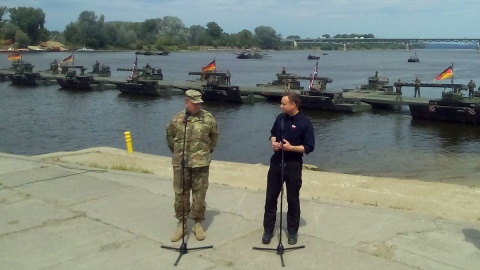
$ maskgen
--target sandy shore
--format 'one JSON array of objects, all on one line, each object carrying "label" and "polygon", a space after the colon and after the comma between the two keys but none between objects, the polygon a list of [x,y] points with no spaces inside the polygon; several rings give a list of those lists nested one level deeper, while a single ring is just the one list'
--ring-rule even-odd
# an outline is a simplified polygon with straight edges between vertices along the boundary
[{"label": "sandy shore", "polygon": [[[353,205],[424,215],[456,222],[472,222],[480,225],[480,187],[420,181],[378,177],[361,176],[304,170],[301,194],[302,199]],[[40,155],[43,160],[68,163],[99,168],[124,168],[128,170],[137,169],[165,178],[172,178],[171,158],[136,152],[129,154],[124,150],[106,147],[98,147],[72,152],[62,152]],[[212,161],[210,179],[211,183],[264,192],[266,185],[266,177],[268,166],[257,164],[249,164],[219,161]]]}]

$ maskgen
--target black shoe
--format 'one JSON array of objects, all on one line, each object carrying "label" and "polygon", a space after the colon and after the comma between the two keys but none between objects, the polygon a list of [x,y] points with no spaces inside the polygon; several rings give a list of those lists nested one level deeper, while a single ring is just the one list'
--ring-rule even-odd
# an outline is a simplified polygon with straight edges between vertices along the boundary
[{"label": "black shoe", "polygon": [[297,239],[298,235],[297,233],[289,233],[288,236],[288,244],[291,245],[295,245],[297,243]]},{"label": "black shoe", "polygon": [[270,244],[271,240],[273,236],[273,233],[269,232],[264,232],[263,236],[262,237],[262,244],[266,244],[264,245]]}]

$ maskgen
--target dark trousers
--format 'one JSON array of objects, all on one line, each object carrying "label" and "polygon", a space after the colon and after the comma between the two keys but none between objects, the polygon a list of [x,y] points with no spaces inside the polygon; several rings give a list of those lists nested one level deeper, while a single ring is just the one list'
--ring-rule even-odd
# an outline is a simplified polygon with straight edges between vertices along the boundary
[{"label": "dark trousers", "polygon": [[[288,206],[287,219],[287,228],[289,233],[297,233],[298,231],[300,219],[300,206],[299,193],[302,183],[302,163],[298,162],[286,162],[284,168],[283,176],[286,188]],[[265,232],[273,232],[276,223],[277,201],[282,188],[282,169],[280,164],[271,164],[267,177],[267,185],[265,205],[264,219],[263,223]]]},{"label": "dark trousers", "polygon": [[418,92],[418,94],[419,98],[420,96],[420,88],[419,87],[415,87],[414,90],[414,96],[415,98]]}]

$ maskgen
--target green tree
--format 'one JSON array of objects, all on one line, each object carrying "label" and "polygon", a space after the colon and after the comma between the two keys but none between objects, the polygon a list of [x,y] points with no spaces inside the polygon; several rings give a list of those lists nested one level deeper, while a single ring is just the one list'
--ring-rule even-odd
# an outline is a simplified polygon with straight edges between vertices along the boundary
[{"label": "green tree", "polygon": [[158,19],[149,19],[144,21],[141,25],[141,30],[139,34],[140,36],[139,38],[143,39],[146,43],[153,44],[157,40],[158,36],[163,24],[163,22],[161,18],[156,18]]},{"label": "green tree", "polygon": [[12,39],[14,42],[15,40],[15,36],[17,32],[18,29],[20,28],[8,22],[2,26],[1,31],[2,35],[5,40]]},{"label": "green tree", "polygon": [[194,25],[189,28],[189,34],[188,43],[191,45],[196,46],[200,45],[201,39],[202,39],[202,35],[205,35],[206,31],[204,27],[199,25]]},{"label": "green tree", "polygon": [[206,30],[209,35],[210,36],[214,39],[218,39],[222,36],[223,32],[223,30],[217,23],[213,22],[208,22],[206,26],[207,27]]},{"label": "green tree", "polygon": [[166,38],[170,40],[171,44],[176,44],[187,43],[189,38],[188,31],[185,27],[182,20],[176,17],[172,16],[164,16],[161,27],[159,31],[159,38]]},{"label": "green tree", "polygon": [[236,46],[240,48],[247,49],[254,47],[255,41],[254,37],[251,31],[245,29],[236,34],[235,45]]},{"label": "green tree", "polygon": [[79,16],[77,22],[68,24],[65,30],[65,37],[67,42],[80,46],[84,45],[85,46],[95,48],[100,48],[105,46],[106,34],[104,30],[104,17],[102,14],[97,20],[97,17],[93,11],[82,11]]},{"label": "green tree", "polygon": [[[37,44],[41,41],[42,38],[48,38],[48,31],[45,31],[44,27],[45,21],[45,13],[40,9],[35,9],[31,7],[19,7],[17,8],[12,8],[8,9],[10,16],[10,22],[14,25],[18,27],[22,32],[26,33],[29,39],[32,43]],[[43,36],[47,34],[47,37]]]},{"label": "green tree", "polygon": [[[129,29],[125,26],[123,25],[119,27],[117,39],[117,44],[119,47],[131,49],[135,47],[136,48],[138,48],[137,43],[140,42],[138,37],[136,33],[133,29]],[[141,46],[140,49],[142,49]]]},{"label": "green tree", "polygon": [[2,18],[4,17],[2,16],[5,16],[8,10],[9,9],[5,6],[0,6],[0,26],[4,23],[5,23],[6,20]]},{"label": "green tree", "polygon": [[15,37],[15,41],[21,48],[25,48],[30,44],[30,40],[27,34],[22,31],[20,29],[16,31]]},{"label": "green tree", "polygon": [[272,27],[266,26],[259,26],[254,29],[255,37],[256,40],[258,45],[263,49],[279,49],[281,44],[281,36],[279,33],[278,36],[276,32]]}]

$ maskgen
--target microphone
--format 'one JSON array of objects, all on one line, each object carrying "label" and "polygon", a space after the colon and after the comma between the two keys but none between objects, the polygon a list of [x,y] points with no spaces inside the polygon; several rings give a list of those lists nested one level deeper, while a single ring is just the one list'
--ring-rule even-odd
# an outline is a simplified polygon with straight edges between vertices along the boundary
[{"label": "microphone", "polygon": [[188,117],[192,114],[186,110],[185,113],[183,121],[186,125]]},{"label": "microphone", "polygon": [[284,129],[284,123],[285,117],[284,115],[281,119],[281,130],[283,133]]}]

